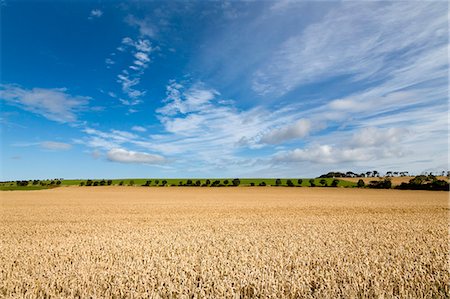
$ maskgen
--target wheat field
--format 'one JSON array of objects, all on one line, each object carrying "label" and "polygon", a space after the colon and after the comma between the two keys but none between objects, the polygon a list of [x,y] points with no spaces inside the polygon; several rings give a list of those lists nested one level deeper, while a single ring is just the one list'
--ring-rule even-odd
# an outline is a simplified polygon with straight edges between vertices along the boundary
[{"label": "wheat field", "polygon": [[214,188],[65,187],[52,190],[1,192],[0,297],[9,298],[356,298],[449,298],[448,192],[324,188]]}]

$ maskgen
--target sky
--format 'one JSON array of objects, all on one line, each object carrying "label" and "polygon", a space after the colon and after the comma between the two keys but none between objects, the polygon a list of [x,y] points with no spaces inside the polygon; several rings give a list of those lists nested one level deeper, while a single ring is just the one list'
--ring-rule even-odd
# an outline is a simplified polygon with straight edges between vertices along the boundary
[{"label": "sky", "polygon": [[333,171],[407,171],[416,174],[426,171],[448,170],[448,111],[449,56],[448,3],[444,1],[375,2],[365,1],[89,1],[17,1],[1,0],[0,5],[0,66],[1,180],[58,178],[235,177],[310,177]]}]

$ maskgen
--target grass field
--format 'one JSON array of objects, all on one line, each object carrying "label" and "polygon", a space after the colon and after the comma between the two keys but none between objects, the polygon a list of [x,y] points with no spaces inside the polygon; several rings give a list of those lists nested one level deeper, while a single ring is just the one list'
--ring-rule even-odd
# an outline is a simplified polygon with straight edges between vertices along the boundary
[{"label": "grass field", "polygon": [[[163,180],[167,180],[167,186],[171,186],[173,185],[177,186],[181,183],[185,185],[188,179],[185,178],[166,179],[156,178],[127,178],[123,179],[112,179],[112,185],[117,185],[121,184],[124,186],[143,186],[147,181],[151,181],[150,186],[161,186]],[[23,187],[21,186],[17,186],[15,182],[7,183],[0,183],[0,191],[19,190],[32,190],[47,189],[47,186],[32,185],[31,183],[27,186]],[[263,182],[269,186],[276,186],[276,178],[245,178],[240,180],[240,187],[250,186],[252,182],[257,186]],[[81,182],[86,182],[86,180],[75,179],[77,180],[62,180],[60,186],[79,186]],[[298,186],[298,178],[292,178],[291,180],[295,186],[308,187],[310,183],[308,178],[302,179],[302,184]],[[345,180],[339,180],[338,187],[352,187],[356,186],[356,183]],[[231,184],[233,178],[210,178],[211,183],[216,180],[220,180],[222,184],[226,180]],[[198,179],[202,185],[205,183],[207,179],[203,178],[194,179],[190,179],[194,184]],[[287,178],[282,178],[280,186],[287,186]],[[331,186],[333,179],[331,178],[326,178],[325,180],[328,186]],[[317,186],[321,186],[320,181],[322,179],[314,179],[314,181]],[[50,184],[51,180],[43,180],[44,184]],[[100,181],[103,179],[91,179],[94,181]]]},{"label": "grass field", "polygon": [[6,192],[1,194],[0,241],[0,297],[11,298],[104,298],[108,297],[149,298],[353,298],[357,297],[412,298],[445,298],[449,296],[448,246],[448,194],[443,192],[409,191],[342,188],[134,188],[113,186],[90,188],[58,188],[50,190]]}]

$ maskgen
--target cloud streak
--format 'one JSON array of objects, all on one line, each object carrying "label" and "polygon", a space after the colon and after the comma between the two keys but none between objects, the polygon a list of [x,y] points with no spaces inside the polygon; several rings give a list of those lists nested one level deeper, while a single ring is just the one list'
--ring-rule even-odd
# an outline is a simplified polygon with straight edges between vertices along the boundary
[{"label": "cloud streak", "polygon": [[16,106],[22,109],[42,116],[50,120],[62,123],[72,123],[77,121],[77,114],[81,111],[86,110],[89,102],[92,98],[85,96],[74,96],[67,93],[67,88],[55,88],[51,89],[39,88],[26,89],[19,86],[20,85],[5,84],[0,86],[0,99],[4,100],[8,104]]}]

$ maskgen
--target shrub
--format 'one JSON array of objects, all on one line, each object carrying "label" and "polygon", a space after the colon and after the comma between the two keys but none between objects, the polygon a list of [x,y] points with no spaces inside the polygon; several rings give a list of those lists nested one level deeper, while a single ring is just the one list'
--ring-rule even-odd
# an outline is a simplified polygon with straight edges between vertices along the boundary
[{"label": "shrub", "polygon": [[276,186],[280,186],[282,183],[281,179],[276,179],[275,184]]},{"label": "shrub", "polygon": [[123,186],[124,185],[124,181],[120,181],[119,184],[119,186]]},{"label": "shrub", "polygon": [[233,186],[239,186],[240,184],[240,180],[238,178],[234,178],[232,182]]},{"label": "shrub", "polygon": [[134,186],[134,180],[130,180],[129,185],[130,186]]},{"label": "shrub", "polygon": [[303,181],[302,179],[298,179],[297,182],[298,186],[302,187],[301,186]]},{"label": "shrub", "polygon": [[309,182],[311,187],[315,187],[316,185],[315,184],[315,180],[314,179],[310,179]]},{"label": "shrub", "polygon": [[84,186],[85,184],[86,183],[82,181],[81,183],[80,181],[80,186]]},{"label": "shrub", "polygon": [[266,186],[266,183],[264,181],[260,183],[259,186]]},{"label": "shrub", "polygon": [[370,181],[370,183],[368,185],[369,188],[384,189],[390,189],[392,185],[390,178],[385,178],[384,180],[374,181],[376,180]]},{"label": "shrub", "polygon": [[108,186],[112,185],[112,180],[108,180],[107,183]]},{"label": "shrub", "polygon": [[319,182],[321,185],[326,187],[327,185],[327,181],[325,179],[321,179]]},{"label": "shrub", "polygon": [[357,187],[361,188],[365,187],[365,183],[364,180],[360,179],[359,179],[357,183]]},{"label": "shrub", "polygon": [[339,183],[339,180],[335,179],[334,179],[331,184],[332,187],[337,187]]},{"label": "shrub", "polygon": [[287,186],[291,187],[295,187],[294,186],[293,182],[289,179],[286,181],[287,185]]}]

